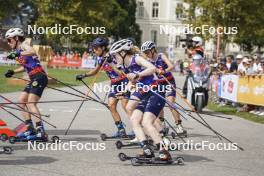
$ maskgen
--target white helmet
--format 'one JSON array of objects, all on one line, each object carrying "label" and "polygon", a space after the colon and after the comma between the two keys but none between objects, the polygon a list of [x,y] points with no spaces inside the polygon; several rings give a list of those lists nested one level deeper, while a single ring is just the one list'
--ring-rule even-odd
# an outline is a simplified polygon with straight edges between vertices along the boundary
[{"label": "white helmet", "polygon": [[144,52],[148,50],[152,50],[151,49],[156,47],[155,43],[151,41],[147,41],[143,43],[141,47],[141,51]]},{"label": "white helmet", "polygon": [[193,37],[192,40],[194,43],[195,41],[195,46],[201,46],[203,43],[203,41],[201,37],[195,36],[197,37]]},{"label": "white helmet", "polygon": [[5,35],[5,38],[12,38],[18,36],[19,36],[23,37],[24,35],[24,33],[22,29],[18,28],[12,28],[8,30]]},{"label": "white helmet", "polygon": [[133,46],[133,44],[131,40],[125,39],[121,39],[123,40],[120,40],[116,42],[111,46],[110,50],[110,54],[114,54],[119,52],[123,50],[127,50],[126,51],[130,50]]},{"label": "white helmet", "polygon": [[203,58],[200,54],[196,54],[191,58],[193,59],[193,63],[197,65],[201,64],[203,60]]}]

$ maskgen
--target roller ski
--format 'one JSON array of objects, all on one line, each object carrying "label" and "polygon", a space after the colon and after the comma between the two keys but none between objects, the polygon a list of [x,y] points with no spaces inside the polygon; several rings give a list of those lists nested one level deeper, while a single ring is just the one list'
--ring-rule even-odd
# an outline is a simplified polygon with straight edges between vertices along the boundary
[{"label": "roller ski", "polygon": [[133,134],[121,134],[123,135],[117,134],[117,133],[111,136],[108,136],[104,133],[103,132],[100,136],[102,141],[105,141],[109,139],[124,139],[131,140],[135,138],[135,135]]},{"label": "roller ski", "polygon": [[181,157],[165,159],[165,160],[159,157],[150,157],[134,156],[136,157],[127,156],[127,155],[123,153],[119,153],[119,155],[118,156],[121,161],[126,161],[130,160],[130,161],[133,166],[150,165],[174,165],[172,164],[179,165],[184,165],[184,159]]},{"label": "roller ski", "polygon": [[[11,144],[14,144],[20,142],[48,142],[49,140],[47,133],[46,134],[43,128],[44,127],[39,126],[35,129],[31,126],[29,125],[27,130],[24,132],[18,133],[17,136],[13,137],[15,136],[8,137],[10,138],[8,139]],[[54,143],[59,142],[59,140],[60,140],[58,136],[52,136],[51,138],[51,142]]]},{"label": "roller ski", "polygon": [[4,147],[1,147],[0,150],[0,154],[12,154],[13,150],[11,147],[6,147],[8,146]]},{"label": "roller ski", "polygon": [[116,123],[117,128],[117,132],[113,135],[112,136],[108,136],[104,133],[103,132],[100,136],[102,141],[104,141],[108,139],[131,139],[135,138],[135,134],[134,133],[130,134],[127,134],[125,128],[124,129],[124,124],[121,122],[117,122],[119,123]]},{"label": "roller ski", "polygon": [[24,123],[19,124],[16,128],[12,129],[8,128],[6,123],[2,120],[0,119],[0,133],[1,137],[0,135],[1,140],[5,142],[6,141],[11,137],[15,137],[18,133],[25,132],[27,129],[27,125]]},{"label": "roller ski", "polygon": [[[139,142],[135,140],[135,143],[133,140],[135,139],[132,140],[128,143],[124,143],[121,141],[120,140],[116,141],[116,143],[115,144],[117,149],[120,149],[125,147],[129,147],[136,146],[140,147],[140,142]],[[152,140],[148,140],[148,143],[153,146],[153,141]]]}]

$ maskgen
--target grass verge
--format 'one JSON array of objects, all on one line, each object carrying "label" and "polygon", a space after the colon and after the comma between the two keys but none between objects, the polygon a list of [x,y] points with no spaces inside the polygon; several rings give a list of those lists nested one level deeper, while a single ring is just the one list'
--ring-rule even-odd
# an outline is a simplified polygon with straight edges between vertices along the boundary
[{"label": "grass verge", "polygon": [[[83,83],[79,81],[75,81],[75,76],[78,74],[86,73],[85,72],[84,70],[76,70],[52,69],[48,69],[48,74],[53,77],[65,83],[67,83],[74,86],[83,85]],[[4,74],[5,74],[8,69],[14,69],[18,67],[12,66],[5,66],[1,65],[0,68],[0,93],[6,93],[11,92],[22,91],[23,90],[25,86],[21,85],[9,85],[8,82],[8,78],[5,78]],[[96,82],[99,82],[104,81],[108,79],[105,73],[104,72],[100,72],[96,80]],[[89,84],[94,80],[94,76],[85,79],[85,82]],[[57,87],[63,87],[63,85],[62,84],[54,83],[56,84],[52,84],[52,86]],[[22,74],[18,74],[17,77],[22,77]]]},{"label": "grass verge", "polygon": [[234,115],[251,121],[258,123],[264,124],[264,117],[262,116],[255,115],[247,112],[237,112],[236,108],[233,107],[228,105],[222,106],[217,106],[219,105],[212,102],[209,102],[207,108],[211,110],[216,112],[220,112],[224,114],[230,115]]}]

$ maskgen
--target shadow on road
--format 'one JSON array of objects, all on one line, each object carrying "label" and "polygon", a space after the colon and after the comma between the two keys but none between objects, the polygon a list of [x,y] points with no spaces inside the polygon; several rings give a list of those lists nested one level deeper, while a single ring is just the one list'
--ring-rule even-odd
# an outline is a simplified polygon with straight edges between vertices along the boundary
[{"label": "shadow on road", "polygon": [[[63,143],[72,141],[83,142],[98,142],[98,139],[97,138],[89,137],[75,137],[67,136],[67,138],[60,137],[61,142]],[[12,147],[15,151],[18,150],[28,150],[28,143],[26,142],[19,142],[17,143],[9,146]],[[45,142],[36,142],[39,143],[44,143],[45,145]]]},{"label": "shadow on road", "polygon": [[176,156],[178,156],[183,157],[185,162],[200,162],[198,161],[207,162],[212,162],[215,160],[207,159],[209,158],[203,156],[193,155],[180,154]]},{"label": "shadow on road", "polygon": [[[73,130],[75,129],[71,130],[68,133],[68,135],[98,135],[102,133],[98,130]],[[52,135],[64,135],[66,130],[46,130],[47,134]]]},{"label": "shadow on road", "polygon": [[0,165],[30,165],[43,164],[52,163],[58,160],[51,157],[39,156],[27,156],[25,157],[11,157],[11,158],[7,160],[1,159],[0,161]]}]

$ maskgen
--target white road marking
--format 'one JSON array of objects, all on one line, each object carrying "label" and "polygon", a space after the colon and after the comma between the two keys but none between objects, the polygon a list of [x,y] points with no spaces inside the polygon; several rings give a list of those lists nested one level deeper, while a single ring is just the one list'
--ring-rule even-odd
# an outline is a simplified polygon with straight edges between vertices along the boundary
[{"label": "white road marking", "polygon": [[95,108],[89,108],[89,110],[100,111],[109,111],[107,109],[103,109]]}]

